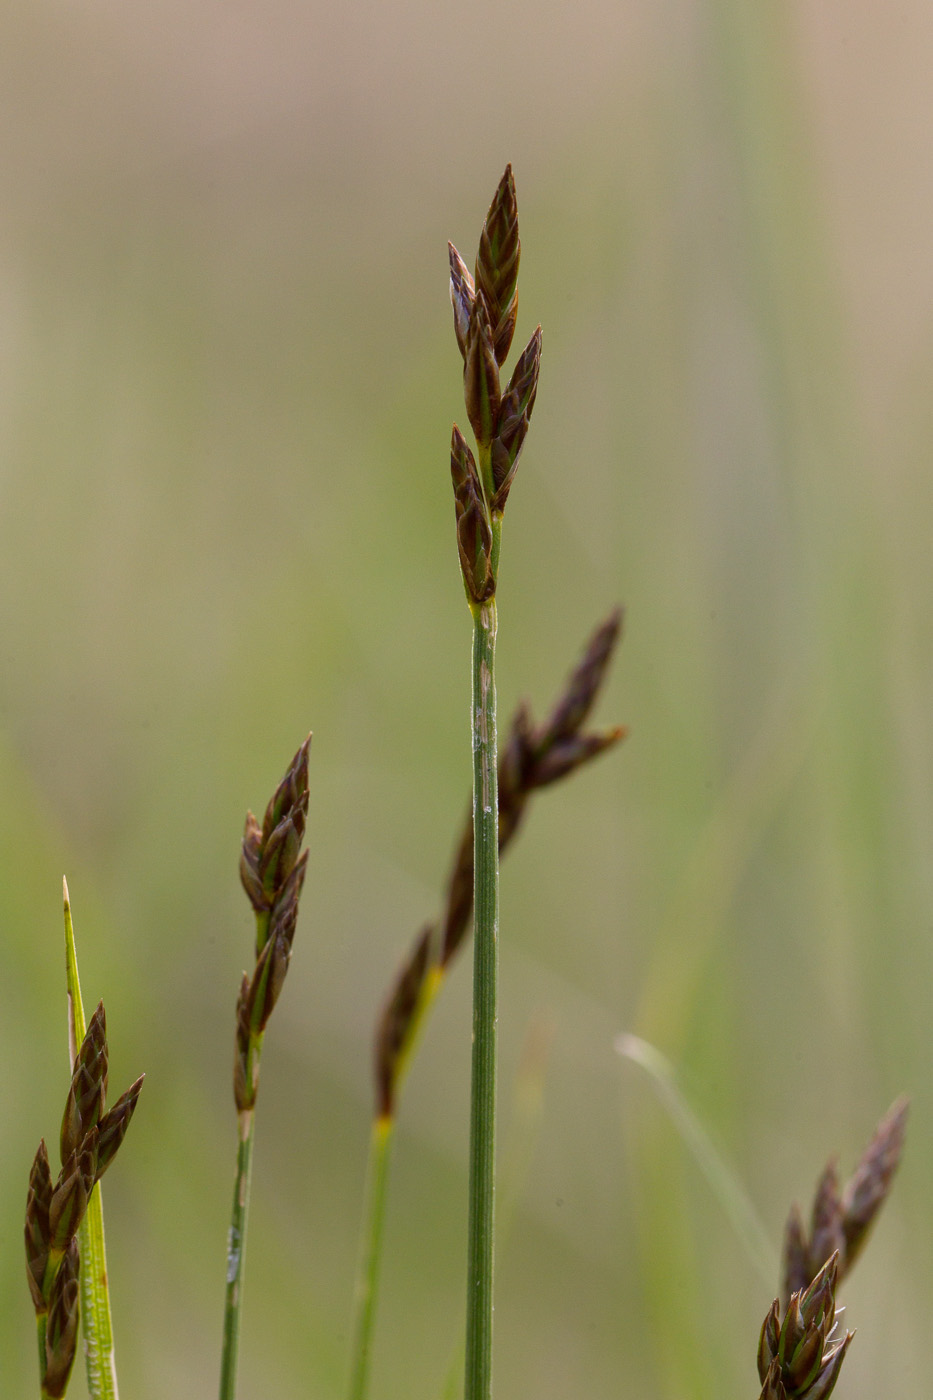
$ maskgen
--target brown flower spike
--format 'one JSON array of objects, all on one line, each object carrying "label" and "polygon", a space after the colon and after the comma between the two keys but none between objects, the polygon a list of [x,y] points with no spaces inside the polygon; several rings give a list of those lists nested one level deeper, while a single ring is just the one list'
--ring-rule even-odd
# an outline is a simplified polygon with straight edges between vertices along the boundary
[{"label": "brown flower spike", "polygon": [[786,1224],[783,1257],[783,1321],[780,1299],[775,1299],[761,1329],[757,1361],[762,1388],[759,1400],[826,1400],[834,1388],[854,1333],[836,1336],[839,1311],[834,1304],[837,1285],[848,1274],[889,1191],[902,1151],[908,1104],[904,1098],[897,1100],[881,1121],[847,1185],[840,1190],[836,1161],[830,1159],[818,1182],[808,1235],[798,1206],[793,1206]]},{"label": "brown flower spike", "polygon": [[258,1085],[258,1046],[284,983],[291,955],[299,902],[306,872],[307,852],[299,853],[305,832],[309,798],[308,769],[310,734],[297,752],[268,805],[261,825],[250,811],[247,815],[240,862],[240,878],[256,915],[256,961],[252,975],[243,974],[236,1010],[236,1044],[234,1068],[234,1096],[238,1113],[253,1109]]},{"label": "brown flower spike", "polygon": [[57,1398],[65,1393],[75,1353],[78,1318],[78,1231],[84,1218],[92,1190],[112,1160],[123,1139],[136,1106],[144,1078],[140,1077],[109,1111],[105,1111],[108,1074],[108,1052],[104,1006],[99,1003],[76,1055],[60,1133],[62,1168],[54,1185],[45,1142],[41,1141],[30,1173],[24,1232],[28,1283],[40,1329],[40,1363],[43,1394]]},{"label": "brown flower spike", "polygon": [[483,604],[495,595],[497,550],[494,541],[514,477],[535,401],[541,353],[541,327],[537,328],[517,363],[503,392],[499,374],[512,342],[518,309],[517,279],[520,257],[517,206],[511,165],[501,179],[481,232],[474,277],[453,244],[449,244],[450,290],[456,339],[464,362],[464,398],[467,415],[476,438],[478,465],[458,428],[454,428],[451,455],[451,470],[455,497],[458,547],[465,588],[471,604]]},{"label": "brown flower spike", "polygon": [[[627,732],[623,725],[583,732],[583,727],[598,696],[621,633],[622,611],[616,608],[596,630],[549,718],[541,726],[534,726],[527,705],[520,706],[513,717],[498,763],[499,853],[504,852],[518,831],[532,793],[565,777],[624,738]],[[392,987],[377,1025],[374,1058],[377,1111],[382,1116],[393,1116],[398,1085],[429,989],[429,978],[446,970],[467,936],[473,911],[473,846],[471,817],[468,812],[449,876],[445,912],[440,925],[429,925],[420,932]]]},{"label": "brown flower spike", "polygon": [[451,446],[451,473],[454,487],[458,548],[463,576],[468,595],[477,602],[485,602],[493,595],[495,587],[492,563],[493,536],[484,503],[482,486],[473,455],[458,428],[454,425]]},{"label": "brown flower spike", "polygon": [[807,1288],[793,1293],[781,1321],[779,1300],[775,1299],[762,1327],[758,1352],[758,1372],[763,1386],[759,1400],[827,1400],[837,1381],[844,1358],[854,1334],[847,1332],[843,1338],[836,1338],[837,1312],[835,1305],[835,1291],[838,1275],[838,1255],[834,1253]]},{"label": "brown flower spike", "polygon": [[840,1281],[849,1273],[862,1249],[879,1211],[889,1193],[902,1151],[908,1111],[908,1100],[900,1097],[883,1117],[849,1181],[840,1188],[835,1160],[829,1161],[820,1178],[813,1203],[809,1236],[805,1229],[799,1207],[793,1207],[786,1222],[782,1266],[784,1299],[807,1287],[833,1253],[838,1255],[837,1275]]}]

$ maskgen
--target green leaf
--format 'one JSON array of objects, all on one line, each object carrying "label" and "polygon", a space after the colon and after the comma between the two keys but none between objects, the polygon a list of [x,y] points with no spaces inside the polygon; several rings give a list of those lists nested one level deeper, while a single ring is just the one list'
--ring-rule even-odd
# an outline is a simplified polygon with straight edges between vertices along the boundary
[{"label": "green leaf", "polygon": [[[84,1340],[88,1390],[92,1400],[117,1400],[118,1391],[108,1284],[101,1189],[97,1182],[91,1194],[86,1214],[80,1226],[78,1236],[82,1266],[80,1271],[81,1323]],[[70,1059],[72,1070],[87,1030],[80,986],[73,925],[67,881],[63,880],[65,940]]]}]

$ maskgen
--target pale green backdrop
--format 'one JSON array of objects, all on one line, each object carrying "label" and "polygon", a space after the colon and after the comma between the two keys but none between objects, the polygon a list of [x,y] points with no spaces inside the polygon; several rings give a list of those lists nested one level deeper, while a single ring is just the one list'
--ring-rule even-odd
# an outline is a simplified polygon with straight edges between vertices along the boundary
[{"label": "pale green backdrop", "polygon": [[[338,1400],[342,1392],[370,1100],[370,1027],[397,961],[436,906],[467,796],[470,625],[459,580],[448,464],[450,422],[463,412],[447,289],[447,238],[472,259],[482,217],[507,159],[515,168],[524,248],[518,338],[545,327],[538,405],[507,515],[500,589],[500,707],[548,705],[593,625],[622,600],[628,632],[598,717],[632,725],[627,745],[539,802],[503,871],[501,1038],[503,1142],[508,1144],[511,1088],[529,1032],[550,1028],[543,1116],[498,1272],[495,1375],[500,1400],[754,1400],[757,1332],[771,1297],[642,1074],[612,1052],[620,1029],[645,1035],[672,1059],[692,1104],[745,1183],[776,1245],[790,1200],[806,1197],[831,1151],[847,1171],[883,1109],[902,1090],[914,1097],[907,1157],[891,1206],[843,1298],[857,1335],[837,1393],[845,1400],[928,1394],[933,1152],[933,585],[930,572],[933,331],[930,9],[920,1],[705,0],[362,4],[13,0],[0,20],[0,680],[0,1395],[35,1395],[34,1329],[21,1254],[27,1174],[40,1135],[55,1141],[67,1083],[59,882],[69,875],[87,1001],[107,1001],[114,1093],[145,1069],[147,1086],[105,1196],[118,1355],[124,1400],[202,1400],[216,1390],[235,1126],[231,1092],[234,999],[252,934],[236,866],[245,808],[262,806],[305,732],[313,727],[310,868],[291,972],[264,1053],[241,1369],[241,1400]],[[444,992],[406,1089],[392,1184],[372,1400],[436,1400],[463,1324],[469,993],[465,964]]]}]

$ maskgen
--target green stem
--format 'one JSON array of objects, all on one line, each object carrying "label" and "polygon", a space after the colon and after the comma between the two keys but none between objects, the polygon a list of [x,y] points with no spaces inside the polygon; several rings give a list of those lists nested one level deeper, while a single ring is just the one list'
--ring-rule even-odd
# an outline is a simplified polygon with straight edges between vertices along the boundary
[{"label": "green stem", "polygon": [[[220,1386],[220,1400],[235,1400],[240,1321],[242,1308],[242,1289],[251,1180],[255,1115],[253,1109],[240,1111],[238,1118],[239,1137],[236,1174],[228,1242],[225,1303]],[[259,1047],[255,1051],[258,1062]]]},{"label": "green stem", "polygon": [[[81,1307],[81,1325],[83,1334],[88,1390],[92,1400],[119,1400],[109,1293],[101,1190],[99,1182],[91,1193],[86,1213],[79,1227],[78,1236],[81,1265],[79,1280]],[[73,923],[67,882],[63,881],[67,989],[69,1005],[69,1038],[70,1062],[72,1067],[87,1030],[79,979]]]},{"label": "green stem", "polygon": [[384,1114],[376,1117],[373,1122],[367,1170],[366,1204],[361,1234],[360,1258],[356,1289],[350,1379],[347,1400],[363,1400],[367,1393],[375,1315],[375,1305],[382,1252],[389,1162],[395,1123],[394,1117]]},{"label": "green stem", "polygon": [[[541,1124],[547,1044],[550,1039],[550,1030],[540,1022],[529,1035],[514,1084],[509,1117],[509,1138],[497,1172],[496,1246],[500,1259],[510,1237],[512,1223],[525,1186]],[[453,1350],[441,1396],[443,1400],[459,1400],[464,1366],[464,1347],[461,1339]]]},{"label": "green stem", "polygon": [[474,862],[474,952],[472,1094],[471,1100],[465,1400],[489,1400],[491,1387],[493,1286],[498,944],[498,804],[495,676],[496,606],[495,599],[474,607],[472,698]]}]

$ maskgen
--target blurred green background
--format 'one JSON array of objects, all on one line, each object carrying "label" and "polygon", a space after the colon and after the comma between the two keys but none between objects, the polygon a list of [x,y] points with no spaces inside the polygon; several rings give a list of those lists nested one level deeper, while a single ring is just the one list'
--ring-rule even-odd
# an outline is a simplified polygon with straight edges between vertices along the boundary
[{"label": "blurred green background", "polygon": [[[881,1113],[901,1090],[913,1096],[907,1155],[890,1207],[843,1297],[858,1333],[838,1394],[924,1394],[933,1274],[931,991],[933,984],[933,588],[930,575],[933,330],[929,71],[933,18],[922,2],[715,0],[351,4],[14,2],[0,16],[0,987],[0,1392],[35,1394],[34,1328],[21,1253],[27,1174],[40,1135],[56,1140],[67,1082],[59,881],[69,875],[87,1005],[107,1000],[114,1095],[145,1069],[141,1108],[105,1191],[120,1384],[133,1399],[210,1396],[216,1386],[235,1127],[230,1083],[234,1000],[253,925],[236,873],[244,813],[262,807],[306,730],[313,727],[310,871],[289,980],[266,1039],[239,1389],[244,1399],[341,1396],[370,1109],[370,1028],[390,977],[419,925],[436,911],[468,790],[469,621],[458,573],[448,461],[451,420],[464,417],[447,290],[447,237],[472,261],[482,218],[507,159],[516,171],[524,250],[518,342],[543,323],[544,357],[535,417],[507,517],[500,591],[500,715],[525,695],[542,715],[597,620],[624,600],[628,630],[597,719],[632,725],[624,747],[539,801],[503,871],[501,1027],[503,1151],[509,1143],[511,1089],[528,1035],[549,1028],[543,1117],[497,1275],[496,1393],[539,1400],[755,1396],[757,1331],[771,1298],[641,1072],[612,1051],[620,1029],[646,1036],[671,1058],[690,1101],[745,1183],[776,1245],[790,1200],[807,1199],[830,1152],[847,1173]],[[463,962],[436,1009],[406,1088],[392,1183],[372,1400],[437,1397],[463,1322],[470,977]]]}]

